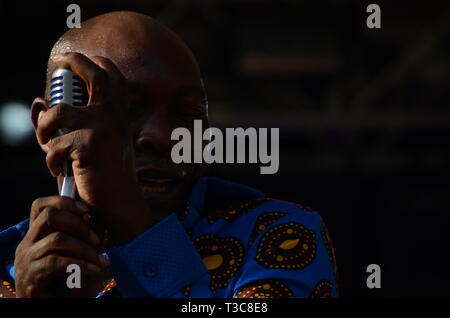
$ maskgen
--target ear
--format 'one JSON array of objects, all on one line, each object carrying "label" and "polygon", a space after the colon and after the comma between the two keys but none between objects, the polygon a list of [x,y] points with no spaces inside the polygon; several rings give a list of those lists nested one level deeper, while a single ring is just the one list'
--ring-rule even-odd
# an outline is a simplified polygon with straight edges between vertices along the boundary
[{"label": "ear", "polygon": [[48,108],[49,103],[44,98],[38,97],[36,98],[35,98],[31,106],[31,118],[33,125],[35,128],[36,129],[38,121],[39,114],[41,111],[45,111],[48,110],[49,106]]},{"label": "ear", "polygon": [[[31,119],[34,127],[36,130],[38,122],[39,114],[44,111],[44,112],[48,110],[49,106],[48,107],[49,103],[45,99],[38,97],[33,102],[31,106]],[[41,149],[45,152],[47,152],[47,150],[44,145],[40,145]]]}]

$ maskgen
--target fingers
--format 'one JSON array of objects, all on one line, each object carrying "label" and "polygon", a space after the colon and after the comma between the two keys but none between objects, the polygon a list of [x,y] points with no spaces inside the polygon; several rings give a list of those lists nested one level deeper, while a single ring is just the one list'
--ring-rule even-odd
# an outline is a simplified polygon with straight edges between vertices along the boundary
[{"label": "fingers", "polygon": [[108,260],[100,253],[95,248],[72,236],[61,232],[55,232],[50,234],[34,244],[31,248],[30,252],[33,256],[33,260],[38,260],[53,254],[75,258],[81,259],[87,262],[98,266],[101,268],[107,268],[109,264]]},{"label": "fingers", "polygon": [[53,208],[59,210],[73,213],[80,216],[90,212],[89,206],[84,203],[80,201],[75,200],[71,198],[60,196],[51,196],[39,198],[33,201],[31,209],[30,222],[30,226],[41,212],[47,207]]},{"label": "fingers", "polygon": [[[61,172],[63,165],[68,160],[81,159],[74,154],[75,150],[78,156],[82,151],[83,148],[76,148],[80,143],[81,135],[79,130],[68,133],[63,136],[56,137],[52,139],[46,145],[46,163],[48,168],[50,172],[54,177],[58,176]],[[69,161],[68,164],[72,164]]]},{"label": "fingers", "polygon": [[[79,53],[72,53],[59,54],[53,57],[55,64],[64,68],[69,68],[83,78],[88,88],[90,97],[88,105],[95,103],[102,105],[106,103],[97,102],[100,94],[116,90],[126,89],[127,87],[125,78],[120,71],[112,61],[103,57],[97,56],[89,58]],[[37,139],[45,151],[49,146],[43,146],[57,134],[57,130],[63,128],[69,131],[78,129],[81,127],[86,127],[86,123],[92,118],[92,113],[88,114],[90,107],[76,107],[65,104],[59,104],[47,110],[48,106],[48,102],[44,103],[42,99],[36,99],[33,103],[32,111],[34,110],[32,117],[36,130]],[[114,79],[111,83],[109,79]],[[107,103],[109,107],[111,103]]]},{"label": "fingers", "polygon": [[92,57],[88,57],[103,69],[111,76],[115,79],[121,81],[126,81],[125,77],[123,75],[114,63],[109,59],[104,57],[99,56],[96,56]]},{"label": "fingers", "polygon": [[43,114],[46,110],[50,108],[50,104],[49,101],[45,100],[46,99],[40,97],[36,97],[32,103],[31,108],[31,118],[34,128],[36,129],[38,125],[38,120],[41,115],[41,113]]},{"label": "fingers", "polygon": [[111,79],[123,84],[126,82],[126,79],[114,63],[110,59],[100,56],[88,57],[80,53],[72,52],[55,55],[52,59],[55,64],[56,65],[63,68],[68,68],[81,77],[85,81],[89,94],[89,104],[95,102],[102,92],[104,93],[106,83]]},{"label": "fingers", "polygon": [[67,269],[70,265],[74,264],[79,266],[82,274],[89,275],[99,273],[102,269],[101,267],[95,264],[87,262],[83,259],[67,256],[60,256],[52,254],[53,255],[48,255],[38,261],[32,262],[29,270],[35,274],[33,276],[36,282],[42,281],[41,282],[49,281],[56,276],[62,277],[67,275]]},{"label": "fingers", "polygon": [[100,239],[84,217],[89,215],[90,209],[86,204],[67,197],[53,196],[37,199],[32,204],[29,229],[25,237],[19,244],[15,252],[15,268],[17,295],[21,297],[29,297],[33,295],[56,295],[58,291],[53,284],[58,281],[54,278],[67,276],[68,265],[75,264],[80,266],[81,274],[86,275],[96,274],[109,266],[109,262],[98,250]]},{"label": "fingers", "polygon": [[29,231],[28,235],[31,242],[36,242],[52,232],[62,232],[73,236],[95,247],[100,246],[100,238],[82,217],[69,212],[54,209],[54,208],[46,207],[39,215],[33,223]]},{"label": "fingers", "polygon": [[89,103],[100,93],[99,88],[103,87],[107,79],[107,72],[100,67],[89,58],[82,54],[73,52],[55,55],[52,59],[55,64],[56,65],[63,68],[70,69],[77,74],[83,79],[86,84],[90,97]]},{"label": "fingers", "polygon": [[59,291],[55,292],[52,287],[54,285],[56,277],[66,277],[71,268],[68,266],[78,265],[80,270],[80,274],[85,275],[94,275],[102,271],[101,267],[78,258],[71,257],[52,254],[38,260],[30,262],[26,267],[17,266],[15,270],[16,276],[16,296],[19,298],[33,298],[48,297],[60,295]]},{"label": "fingers", "polygon": [[57,134],[57,130],[63,127],[68,130],[73,130],[85,125],[89,118],[89,117],[86,113],[86,108],[80,107],[76,107],[65,104],[59,104],[46,111],[41,111],[37,117],[36,134],[39,144],[45,144]]},{"label": "fingers", "polygon": [[27,244],[33,244],[50,233],[57,231],[63,232],[78,238],[83,241],[96,247],[100,245],[100,239],[93,229],[89,225],[84,219],[90,213],[90,208],[84,203],[67,197],[57,196],[52,196],[36,199],[32,205],[30,219],[30,226],[26,236]]}]

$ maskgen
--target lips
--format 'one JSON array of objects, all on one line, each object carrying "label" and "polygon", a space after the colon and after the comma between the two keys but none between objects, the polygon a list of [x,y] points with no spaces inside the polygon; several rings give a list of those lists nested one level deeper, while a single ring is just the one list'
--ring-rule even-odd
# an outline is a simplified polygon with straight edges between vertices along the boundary
[{"label": "lips", "polygon": [[145,192],[160,193],[169,191],[169,186],[173,183],[173,179],[165,178],[153,178],[141,177],[143,178],[139,178],[139,182],[141,189]]},{"label": "lips", "polygon": [[161,169],[156,169],[152,167],[139,167],[136,171],[138,178],[139,183],[142,191],[149,193],[162,193],[167,192],[180,180],[180,176],[172,171]]}]

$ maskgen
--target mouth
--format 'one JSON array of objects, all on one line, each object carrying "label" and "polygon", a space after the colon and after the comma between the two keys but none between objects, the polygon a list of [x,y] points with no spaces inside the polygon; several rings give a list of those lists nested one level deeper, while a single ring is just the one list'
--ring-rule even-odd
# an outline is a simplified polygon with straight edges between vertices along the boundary
[{"label": "mouth", "polygon": [[139,183],[141,188],[143,192],[159,193],[168,192],[170,187],[173,183],[173,179],[161,178],[139,178]]},{"label": "mouth", "polygon": [[158,193],[163,194],[171,191],[180,180],[180,176],[171,172],[146,168],[148,169],[137,169],[138,180],[141,190],[145,193]]}]

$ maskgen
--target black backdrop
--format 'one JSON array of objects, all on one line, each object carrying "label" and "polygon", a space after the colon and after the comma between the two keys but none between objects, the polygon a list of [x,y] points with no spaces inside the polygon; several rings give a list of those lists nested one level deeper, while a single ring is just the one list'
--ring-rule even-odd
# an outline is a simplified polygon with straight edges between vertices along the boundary
[{"label": "black backdrop", "polygon": [[[418,3],[402,1],[392,3],[378,1],[382,9],[382,29],[370,31],[365,25],[367,1],[253,1],[249,0],[181,1],[84,1],[76,1],[81,6],[82,20],[112,10],[135,10],[155,17],[175,30],[184,38],[197,56],[204,75],[209,97],[212,123],[220,127],[280,127],[280,172],[274,176],[258,175],[258,167],[245,165],[213,167],[212,173],[262,189],[268,196],[310,205],[322,214],[334,239],[340,274],[341,294],[348,297],[409,296],[449,296],[448,215],[450,203],[448,177],[450,171],[448,150],[449,124],[448,108],[450,75],[448,17],[450,6],[437,2]],[[0,103],[16,100],[30,104],[34,97],[43,95],[46,61],[52,44],[66,28],[66,1],[36,1],[32,2],[0,1],[0,21],[2,76]],[[18,146],[0,145],[1,219],[2,229],[26,217],[31,203],[37,197],[56,193],[56,186],[45,167],[44,157],[33,138]],[[382,267],[382,289],[372,291],[366,287],[366,266],[374,262]]]}]

